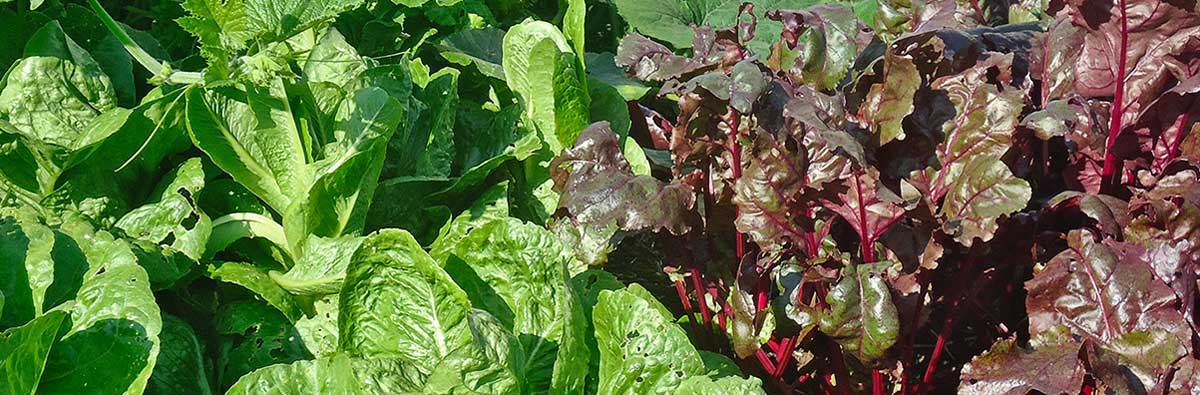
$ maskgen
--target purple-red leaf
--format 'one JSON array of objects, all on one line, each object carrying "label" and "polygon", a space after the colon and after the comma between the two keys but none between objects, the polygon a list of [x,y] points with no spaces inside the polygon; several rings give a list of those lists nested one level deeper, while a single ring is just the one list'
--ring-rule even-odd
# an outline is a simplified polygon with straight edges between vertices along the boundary
[{"label": "purple-red leaf", "polygon": [[1138,255],[1120,253],[1118,249],[1123,243],[1107,240],[1103,243],[1095,241],[1089,232],[1076,230],[1068,234],[1069,248],[1056,256],[1025,285],[1028,292],[1026,304],[1032,336],[1060,325],[1066,325],[1074,333],[1104,345],[1136,330],[1165,329],[1173,333],[1180,333],[1179,329],[1185,325],[1184,317],[1175,308],[1177,297],[1169,287],[1155,276],[1149,264]]},{"label": "purple-red leaf", "polygon": [[1000,395],[1023,395],[1035,390],[1047,394],[1076,393],[1081,387],[1085,375],[1084,367],[1078,356],[1082,344],[1073,340],[1068,336],[1055,336],[1042,336],[1051,340],[1038,339],[1040,344],[1035,344],[1035,348],[1026,348],[1016,344],[1016,339],[1003,339],[996,342],[990,350],[972,359],[970,363],[963,367],[959,394]]},{"label": "purple-red leaf", "polygon": [[600,226],[614,225],[625,231],[665,229],[675,234],[683,234],[690,228],[689,221],[695,198],[689,186],[677,183],[665,184],[651,177],[634,175],[619,146],[617,137],[607,122],[598,122],[583,130],[572,148],[567,149],[550,164],[555,191],[561,193],[559,207],[563,208],[581,224]]},{"label": "purple-red leaf", "polygon": [[856,172],[844,180],[845,189],[837,194],[833,199],[822,199],[821,203],[825,207],[836,213],[848,222],[860,236],[861,242],[869,244],[877,240],[880,235],[905,214],[903,207],[881,200],[876,191],[878,174],[872,168],[865,171]]}]

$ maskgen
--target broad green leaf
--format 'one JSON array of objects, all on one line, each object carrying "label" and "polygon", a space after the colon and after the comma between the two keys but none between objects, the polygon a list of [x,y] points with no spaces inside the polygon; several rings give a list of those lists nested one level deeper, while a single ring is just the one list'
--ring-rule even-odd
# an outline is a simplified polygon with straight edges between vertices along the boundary
[{"label": "broad green leaf", "polygon": [[422,244],[430,244],[437,238],[438,232],[454,215],[444,203],[430,197],[452,184],[449,180],[442,178],[413,178],[401,177],[380,182],[374,203],[370,207],[365,230],[370,231],[388,228],[398,228],[411,232]]},{"label": "broad green leaf", "polygon": [[[590,122],[608,121],[614,131],[619,137],[620,142],[625,143],[632,124],[630,118],[628,105],[625,98],[614,88],[590,76],[588,85],[590,101]],[[575,142],[571,141],[568,145]]]},{"label": "broad green leaf", "polygon": [[257,369],[276,364],[312,359],[313,355],[309,350],[300,333],[278,309],[258,300],[239,300],[229,303],[224,303],[216,313],[213,325],[216,335],[214,370],[219,388],[227,388],[241,377]]},{"label": "broad green leaf", "polygon": [[201,210],[212,217],[219,218],[229,214],[243,212],[266,216],[270,216],[270,209],[249,190],[232,179],[222,178],[207,182],[196,199]]},{"label": "broad green leaf", "polygon": [[765,394],[762,383],[757,377],[745,378],[735,376],[718,378],[714,379],[706,376],[693,376],[684,381],[676,391],[675,394],[686,395],[713,395],[736,394]]},{"label": "broad green leaf", "polygon": [[0,327],[12,327],[22,325],[42,314],[45,310],[55,306],[45,306],[45,292],[54,281],[53,258],[49,255],[55,240],[53,231],[47,227],[36,222],[30,215],[20,219],[5,215],[0,221],[0,290],[6,297],[6,307],[0,314]]},{"label": "broad green leaf", "polygon": [[4,118],[21,133],[33,139],[64,147],[72,147],[80,136],[87,132],[86,127],[95,117],[116,106],[116,96],[111,80],[106,76],[92,57],[67,36],[57,22],[51,22],[37,32],[27,45],[24,58],[15,64],[0,83],[0,118]]},{"label": "broad green leaf", "polygon": [[215,164],[266,202],[277,212],[284,212],[291,202],[306,191],[310,181],[305,161],[304,150],[285,95],[282,81],[276,80],[265,87],[248,87],[245,91],[229,87],[205,90],[195,89],[188,92],[187,99],[187,128],[195,145],[207,154]]},{"label": "broad green leaf", "polygon": [[[623,99],[627,101],[640,100],[651,89],[639,81],[629,77],[624,70],[616,66],[613,55],[609,53],[585,53],[585,62],[589,78],[589,89],[594,83],[591,79],[595,80],[613,87],[618,91]],[[595,94],[592,99],[596,99]]]},{"label": "broad green leaf", "polygon": [[[614,0],[619,12],[634,30],[655,38],[666,41],[678,48],[691,48],[693,37],[692,25],[719,28],[731,27],[735,24],[741,1],[714,0]],[[817,2],[812,0],[755,0],[747,2],[755,4],[754,11],[759,17],[754,39],[748,43],[749,50],[765,59],[770,53],[770,45],[778,41],[782,27],[781,23],[762,17],[767,11],[785,9],[801,9]]]},{"label": "broad green leaf", "polygon": [[447,271],[466,291],[473,304],[491,313],[521,339],[522,347],[526,352],[524,370],[518,372],[529,389],[536,391],[550,390],[554,393],[581,393],[588,357],[583,338],[585,323],[578,299],[567,284],[568,268],[579,270],[580,266],[567,246],[561,244],[552,234],[541,227],[510,218],[492,221],[473,231],[460,241],[445,266]]},{"label": "broad green leaf", "polygon": [[441,55],[449,61],[464,66],[473,63],[483,75],[505,81],[505,70],[502,64],[503,60],[502,51],[505,31],[489,27],[488,28],[463,30],[452,33],[443,40],[438,48]]},{"label": "broad green leaf", "polygon": [[281,395],[333,393],[350,395],[364,393],[359,387],[361,381],[355,376],[350,358],[342,354],[337,354],[326,358],[273,365],[256,370],[240,378],[228,391],[228,395]]},{"label": "broad green leaf", "polygon": [[[579,296],[587,327],[587,333],[594,334],[593,310],[598,300],[599,294],[606,290],[619,290],[625,286],[611,274],[601,269],[590,269],[571,277],[571,286],[574,292]],[[600,355],[595,335],[585,336],[585,341],[589,350],[588,373],[585,384],[587,393],[596,393],[598,386]]]},{"label": "broad green leaf", "polygon": [[359,233],[366,222],[367,210],[371,203],[386,154],[386,145],[405,115],[403,106],[381,88],[365,88],[356,92],[353,99],[344,103],[341,113],[346,117],[337,128],[343,135],[342,139],[326,147],[326,158],[312,165],[314,182],[310,189],[287,210],[284,216],[284,227],[292,249],[308,235],[331,237]]},{"label": "broad green leaf", "polygon": [[[411,135],[410,141],[403,142],[393,138],[392,144],[402,143],[425,147],[423,154],[416,159],[414,172],[408,175],[423,177],[446,177],[450,176],[455,155],[454,127],[458,103],[458,81],[459,73],[456,69],[445,68],[433,74],[430,81],[414,94],[426,107],[418,119]],[[395,158],[399,161],[406,161],[405,158]]]},{"label": "broad green leaf", "polygon": [[45,14],[34,12],[15,12],[6,7],[0,10],[0,34],[7,38],[0,43],[0,69],[6,69],[22,57],[25,45],[29,38],[50,20]]},{"label": "broad green leaf", "polygon": [[578,57],[584,56],[585,52],[585,21],[588,7],[584,0],[567,0],[567,8],[563,20],[563,32],[568,41],[572,46],[574,54]]},{"label": "broad green leaf", "polygon": [[878,141],[881,146],[895,139],[903,140],[906,136],[901,124],[904,118],[913,112],[913,97],[921,83],[921,78],[910,56],[898,55],[889,50],[884,56],[884,72],[881,83],[872,85],[857,116],[863,120],[871,130],[879,135]]},{"label": "broad green leaf", "polygon": [[[102,268],[93,267],[94,272],[103,271],[85,278],[73,304],[64,309],[71,313],[71,327],[51,351],[39,388],[41,393],[78,393],[82,391],[99,394],[140,394],[145,389],[159,353],[159,336],[162,326],[159,308],[156,303],[145,271],[134,262],[132,254],[124,244],[101,232],[90,235],[100,249],[111,250],[106,254],[89,252],[88,256],[94,267],[103,264]],[[119,251],[122,258],[110,256]]]},{"label": "broad green leaf", "polygon": [[850,265],[842,269],[842,279],[831,289],[825,298],[830,307],[819,319],[820,330],[840,343],[846,351],[853,353],[866,362],[882,357],[895,342],[899,331],[899,320],[896,307],[892,301],[890,289],[882,274],[885,269],[891,266],[891,261],[878,263]]},{"label": "broad green leaf", "polygon": [[128,236],[141,240],[157,244],[161,244],[183,253],[193,260],[200,260],[212,230],[212,224],[210,218],[198,208],[194,198],[205,184],[205,174],[201,160],[197,158],[192,158],[182,164],[175,170],[165,176],[156,201],[135,209],[117,221],[116,227],[125,231]]},{"label": "broad green leaf", "polygon": [[209,271],[208,275],[213,279],[238,285],[250,290],[284,314],[290,321],[294,322],[302,316],[303,312],[299,303],[293,296],[273,281],[265,271],[248,263],[234,262],[218,262]]},{"label": "broad green leaf", "polygon": [[526,109],[526,115],[536,126],[543,139],[549,146],[552,153],[557,153],[574,142],[580,131],[590,123],[590,98],[586,82],[579,77],[584,74],[577,69],[578,63],[573,54],[561,52],[552,39],[544,39],[531,49],[526,77],[529,84],[528,100],[524,102]]},{"label": "broad green leaf", "polygon": [[703,376],[705,369],[701,357],[691,345],[686,334],[665,311],[663,307],[638,285],[634,284],[627,289],[612,291],[601,291],[593,313],[593,318],[600,355],[599,394],[658,393],[672,393],[690,376]]},{"label": "broad green leaf", "polygon": [[363,242],[361,237],[344,236],[335,238],[325,238],[313,235],[308,238],[299,253],[294,266],[285,273],[273,271],[269,272],[270,278],[282,288],[295,295],[308,296],[320,296],[338,293],[341,289],[345,274],[345,270],[355,252]]},{"label": "broad green leaf", "polygon": [[147,387],[148,392],[161,394],[182,393],[191,393],[201,395],[211,394],[208,375],[205,368],[204,349],[195,332],[189,324],[171,315],[163,314],[163,328],[160,338],[162,345],[160,353]]},{"label": "broad green leaf", "polygon": [[940,213],[945,220],[943,229],[961,243],[970,246],[976,238],[985,241],[990,240],[998,228],[997,220],[1002,216],[1010,214],[1025,208],[1032,195],[1032,189],[1028,182],[1013,175],[1008,166],[999,160],[986,157],[981,157],[968,162],[961,174],[950,186]]},{"label": "broad green leaf", "polygon": [[723,354],[716,353],[702,350],[699,351],[702,361],[703,360],[706,372],[706,376],[715,379],[726,377],[741,377],[742,373],[736,362]]},{"label": "broad green leaf", "polygon": [[[160,177],[164,159],[193,147],[184,124],[184,88],[164,93],[156,89],[143,98],[143,102],[130,111],[110,111],[101,116],[120,123],[93,122],[89,131],[80,138],[69,160],[64,166],[68,168],[93,168],[105,175],[105,180],[140,193],[149,193],[154,184],[145,181]],[[72,174],[67,174],[64,178],[70,178]]]},{"label": "broad green leaf", "polygon": [[61,312],[51,312],[22,326],[9,329],[0,334],[0,376],[6,377],[2,388],[5,394],[31,394],[35,393],[53,343],[57,340],[60,327],[64,321],[66,314]]},{"label": "broad green leaf", "polygon": [[[528,74],[536,70],[531,62],[536,58],[533,56],[534,48],[545,40],[549,40],[557,51],[570,53],[572,50],[565,36],[555,27],[548,23],[540,21],[526,21],[509,29],[503,38],[501,47],[503,51],[502,65],[506,83],[511,90],[519,95],[523,103],[532,103],[535,98],[533,94],[535,82],[530,80]],[[554,72],[552,67],[548,72]],[[527,108],[527,113],[532,108]]]},{"label": "broad green leaf", "polygon": [[367,63],[358,53],[356,49],[346,42],[344,37],[336,28],[330,28],[321,38],[309,53],[303,64],[304,74],[308,81],[318,83],[325,82],[334,84],[338,86],[344,86],[361,72],[367,68]]}]

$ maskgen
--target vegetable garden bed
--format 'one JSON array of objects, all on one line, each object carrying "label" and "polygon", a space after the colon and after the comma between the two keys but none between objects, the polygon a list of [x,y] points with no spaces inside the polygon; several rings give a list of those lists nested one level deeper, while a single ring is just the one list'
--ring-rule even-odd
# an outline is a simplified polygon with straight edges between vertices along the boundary
[{"label": "vegetable garden bed", "polygon": [[654,0],[0,0],[0,252],[0,393],[317,394],[851,394],[1200,393],[1200,329],[1197,325],[1200,246],[1200,5],[1194,0],[1021,1],[794,0],[716,1]]}]

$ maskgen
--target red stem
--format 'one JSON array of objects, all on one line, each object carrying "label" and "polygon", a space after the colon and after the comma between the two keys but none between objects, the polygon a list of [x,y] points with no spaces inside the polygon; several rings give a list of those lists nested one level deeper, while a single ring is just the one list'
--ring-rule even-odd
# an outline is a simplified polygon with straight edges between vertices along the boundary
[{"label": "red stem", "polygon": [[1110,115],[1109,133],[1106,139],[1105,158],[1102,173],[1104,180],[1112,185],[1117,185],[1119,180],[1111,180],[1116,174],[1117,159],[1113,148],[1122,128],[1122,121],[1124,109],[1124,91],[1128,43],[1128,25],[1125,0],[1119,0],[1121,30],[1118,62],[1119,74],[1117,75],[1113,106]]},{"label": "red stem", "polygon": [[973,270],[975,260],[968,258],[958,274],[953,290],[947,295],[953,295],[951,300],[947,315],[939,332],[935,346],[930,357],[918,392],[927,391],[932,383],[934,373],[937,367],[937,363],[944,349],[946,340],[950,337],[953,331],[955,321],[959,316],[961,301],[965,298],[973,298],[977,291],[983,288],[995,276],[986,276],[974,285],[969,295],[963,295],[963,285],[967,283]]},{"label": "red stem", "polygon": [[695,294],[702,318],[702,322],[706,328],[711,326],[711,314],[707,306],[703,292],[707,288],[703,286],[700,276],[700,271],[694,267],[689,269],[690,271],[690,276],[692,280]]},{"label": "red stem", "polygon": [[764,350],[760,349],[756,351],[755,355],[758,361],[763,368],[768,372],[775,372],[775,365],[771,362],[769,357]]},{"label": "red stem", "polygon": [[1178,130],[1174,139],[1168,144],[1167,155],[1166,159],[1160,163],[1160,167],[1156,170],[1161,171],[1173,160],[1178,157],[1181,144],[1184,139],[1187,135],[1189,131],[1183,129],[1188,117],[1188,113],[1186,111],[1178,115],[1171,129]]},{"label": "red stem", "polygon": [[[730,129],[730,150],[732,162],[731,165],[733,182],[736,182],[740,177],[742,173],[741,167],[740,144],[739,138],[740,118],[740,114],[737,110],[730,108],[729,115],[728,125]],[[738,230],[736,233],[736,254],[739,265],[745,252],[744,248],[744,234]],[[740,211],[736,207],[735,210]]]}]

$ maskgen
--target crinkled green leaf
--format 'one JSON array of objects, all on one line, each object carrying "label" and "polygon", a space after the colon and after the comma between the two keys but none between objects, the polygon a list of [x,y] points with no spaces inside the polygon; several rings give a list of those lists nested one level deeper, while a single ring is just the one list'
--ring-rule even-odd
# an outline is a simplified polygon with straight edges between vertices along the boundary
[{"label": "crinkled green leaf", "polygon": [[199,261],[210,236],[212,224],[210,218],[198,208],[194,200],[200,190],[204,187],[205,175],[200,158],[193,158],[184,163],[163,178],[165,183],[155,201],[133,210],[117,221],[116,226],[125,231],[128,236],[152,243],[161,244],[181,252],[191,259]]},{"label": "crinkled green leaf", "polygon": [[881,358],[896,341],[899,333],[899,318],[897,309],[892,300],[891,293],[887,280],[883,276],[883,270],[892,265],[891,261],[877,263],[853,265],[842,268],[842,278],[827,294],[826,301],[831,308],[820,316],[819,325],[821,331],[838,341],[846,351],[854,353],[865,361]]},{"label": "crinkled green leaf", "polygon": [[384,230],[368,237],[349,264],[339,306],[339,349],[355,356],[398,358],[411,365],[420,376],[427,376],[439,360],[470,346],[472,340],[466,318],[471,306],[466,294],[421,247],[409,233],[397,230]]},{"label": "crinkled green leaf", "polygon": [[600,355],[599,394],[656,393],[666,393],[674,391],[690,376],[701,376],[705,374],[703,362],[683,331],[665,311],[663,307],[639,286],[635,284],[626,289],[600,292],[593,314],[593,318]]},{"label": "crinkled green leaf", "polygon": [[358,394],[363,392],[360,388],[361,381],[354,374],[351,359],[343,354],[337,354],[330,357],[269,366],[252,372],[242,377],[228,390],[227,394],[270,394],[274,395],[320,393]]},{"label": "crinkled green leaf", "polygon": [[308,349],[299,332],[283,314],[276,308],[258,300],[239,300],[221,305],[214,318],[213,328],[217,336],[213,368],[219,388],[227,388],[243,376],[257,369],[276,364],[312,359],[313,355]]},{"label": "crinkled green leaf", "polygon": [[318,299],[313,302],[313,314],[305,316],[295,322],[294,327],[297,333],[301,338],[306,348],[314,355],[320,357],[336,352],[338,341],[338,329],[337,325],[338,313],[338,294],[333,294]]},{"label": "crinkled green leaf", "polygon": [[508,182],[503,182],[488,189],[466,210],[442,227],[436,240],[431,244],[430,255],[437,261],[444,264],[446,260],[457,247],[458,243],[474,230],[496,219],[509,217]]},{"label": "crinkled green leaf", "polygon": [[38,391],[52,393],[76,393],[83,391],[98,393],[140,393],[145,389],[160,350],[161,317],[145,271],[137,265],[127,246],[103,232],[89,233],[85,231],[73,236],[78,240],[90,237],[96,250],[87,252],[93,271],[86,276],[75,297],[74,303],[64,309],[71,313],[71,327],[52,349]]},{"label": "crinkled green leaf", "polygon": [[734,394],[765,394],[761,380],[755,377],[748,378],[734,377],[711,378],[706,376],[694,376],[684,380],[674,393],[684,395],[711,395]]},{"label": "crinkled green leaf", "polygon": [[346,268],[355,252],[362,243],[362,237],[345,236],[334,238],[325,238],[313,235],[309,237],[299,253],[294,266],[284,273],[273,271],[269,272],[270,278],[282,288],[295,295],[310,296],[319,296],[339,293],[343,282]]},{"label": "crinkled green leaf", "polygon": [[116,106],[116,95],[111,81],[92,57],[67,36],[57,22],[51,22],[37,32],[27,45],[24,58],[14,65],[0,84],[0,116],[23,134],[40,141],[64,147],[73,147],[80,136],[86,133],[88,124],[100,114]]},{"label": "crinkled green leaf", "polygon": [[581,271],[581,266],[569,249],[543,228],[513,219],[491,221],[474,230],[458,243],[445,268],[467,292],[473,303],[490,312],[519,337],[526,352],[524,369],[518,372],[529,389],[537,391],[551,390],[555,393],[581,393],[588,358],[583,336],[586,325],[578,299],[566,282],[568,270]]},{"label": "crinkled green leaf", "polygon": [[242,286],[253,292],[285,315],[290,321],[294,322],[302,316],[303,312],[299,303],[294,297],[273,280],[265,271],[251,264],[239,262],[220,262],[210,269],[208,275],[214,279]]}]

